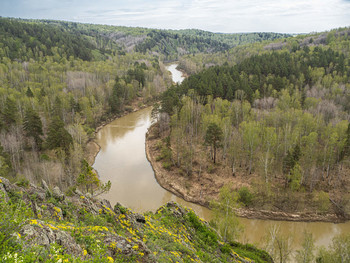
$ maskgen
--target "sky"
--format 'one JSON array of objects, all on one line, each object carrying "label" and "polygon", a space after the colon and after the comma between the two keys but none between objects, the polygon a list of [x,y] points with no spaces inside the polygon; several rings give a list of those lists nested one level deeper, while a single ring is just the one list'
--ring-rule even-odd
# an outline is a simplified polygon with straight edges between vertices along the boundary
[{"label": "sky", "polygon": [[216,32],[228,33],[247,32],[266,32],[299,33],[319,32],[341,27],[350,26],[350,0],[176,0],[64,0],[0,0],[0,16],[22,18],[63,20],[77,22],[112,25],[168,29],[186,29],[193,28]]}]

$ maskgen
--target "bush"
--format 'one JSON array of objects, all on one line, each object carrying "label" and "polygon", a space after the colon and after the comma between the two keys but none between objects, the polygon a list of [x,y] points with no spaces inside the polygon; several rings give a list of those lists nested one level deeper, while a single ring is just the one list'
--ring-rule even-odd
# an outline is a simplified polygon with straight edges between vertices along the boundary
[{"label": "bush", "polygon": [[252,202],[254,197],[252,193],[250,192],[249,188],[244,186],[245,187],[241,187],[238,191],[239,196],[238,201],[242,203],[246,206],[252,205],[251,204]]},{"label": "bush", "polygon": [[215,232],[213,231],[208,227],[204,225],[203,224],[195,213],[191,211],[186,216],[186,218],[191,224],[197,232],[206,243],[207,244],[211,246],[216,246],[217,244],[217,240],[218,238]]},{"label": "bush", "polygon": [[29,180],[23,177],[19,179],[16,183],[16,185],[20,187],[27,188],[29,185]]},{"label": "bush", "polygon": [[324,213],[325,213],[329,210],[330,204],[329,197],[328,193],[324,192],[325,191],[321,191],[316,193],[314,200],[317,204],[317,205],[319,212]]}]

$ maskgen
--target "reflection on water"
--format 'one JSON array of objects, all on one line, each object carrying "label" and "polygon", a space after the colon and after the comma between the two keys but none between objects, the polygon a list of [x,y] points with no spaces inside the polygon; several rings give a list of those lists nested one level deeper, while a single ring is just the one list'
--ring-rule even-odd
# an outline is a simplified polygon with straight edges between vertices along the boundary
[{"label": "reflection on water", "polygon": [[[203,207],[187,202],[165,190],[156,182],[152,168],[145,155],[145,135],[151,123],[150,114],[152,108],[146,108],[116,120],[102,128],[97,135],[97,142],[101,146],[101,150],[96,158],[93,166],[98,172],[102,181],[112,181],[112,186],[111,191],[102,197],[110,201],[113,206],[118,202],[138,212],[144,212],[150,210],[154,212],[161,206],[167,202],[172,200],[184,206],[191,207],[202,218],[209,220],[211,216],[210,211]],[[241,218],[240,222],[244,225],[245,229],[244,235],[241,237],[241,241],[261,244],[263,238],[271,225],[275,224],[279,225],[283,234],[293,236],[295,248],[297,248],[296,244],[301,244],[304,230],[310,231],[314,236],[317,246],[322,245],[328,246],[331,242],[334,236],[341,233],[350,233],[350,222],[343,224],[319,223],[289,222],[283,222],[264,220],[254,220]]]},{"label": "reflection on water", "polygon": [[179,65],[177,64],[173,64],[171,65],[166,67],[167,70],[171,72],[172,76],[173,82],[178,83],[180,84],[185,78],[182,73],[178,70],[175,68]]}]

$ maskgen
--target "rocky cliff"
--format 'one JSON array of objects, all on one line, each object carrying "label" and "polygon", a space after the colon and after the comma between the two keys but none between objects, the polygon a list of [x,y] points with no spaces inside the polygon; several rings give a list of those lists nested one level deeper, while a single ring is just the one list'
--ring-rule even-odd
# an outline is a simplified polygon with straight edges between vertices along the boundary
[{"label": "rocky cliff", "polygon": [[252,246],[235,243],[225,243],[217,233],[203,220],[197,217],[194,212],[171,202],[159,208],[155,213],[149,212],[142,214],[135,213],[119,204],[113,206],[106,200],[97,200],[76,190],[63,194],[57,186],[51,190],[43,180],[41,187],[30,184],[11,184],[7,179],[0,177],[0,262],[169,262],[273,262],[266,252],[259,250]]}]

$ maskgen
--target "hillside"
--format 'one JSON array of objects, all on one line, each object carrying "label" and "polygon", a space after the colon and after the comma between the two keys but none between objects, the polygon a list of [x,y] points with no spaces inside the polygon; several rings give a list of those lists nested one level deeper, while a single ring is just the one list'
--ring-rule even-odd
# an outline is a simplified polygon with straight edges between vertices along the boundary
[{"label": "hillside", "polygon": [[7,262],[162,262],[273,262],[268,254],[250,245],[243,245],[236,243],[225,243],[219,235],[204,221],[196,216],[193,211],[171,202],[161,207],[154,213],[137,214],[118,204],[113,208],[107,200],[98,201],[76,190],[63,194],[57,186],[51,190],[43,180],[41,187],[30,184],[13,185],[6,179],[0,176],[0,262]]},{"label": "hillside", "polygon": [[[275,33],[256,33],[224,34],[214,33],[198,30],[164,30],[88,24],[48,20],[22,20],[16,19],[0,18],[0,37],[1,35],[0,47],[7,48],[3,51],[5,56],[15,59],[27,60],[39,56],[39,54],[46,55],[52,55],[54,51],[64,54],[67,59],[71,56],[86,60],[106,58],[110,54],[117,52],[121,54],[132,51],[144,53],[151,53],[158,56],[163,60],[175,60],[186,54],[222,52],[235,46],[287,37],[291,35]],[[52,47],[57,47],[57,49],[52,49]]]},{"label": "hillside", "polygon": [[349,120],[350,90],[349,29],[341,29],[315,35],[288,39],[282,42],[255,44],[249,49],[250,53],[238,63],[232,66],[227,63],[220,66],[213,66],[189,77],[180,85],[174,86],[163,93],[160,112],[163,112],[149,139],[154,160],[159,161],[168,176],[168,183],[189,200],[208,205],[210,200],[217,198],[220,188],[230,183],[239,196],[243,207],[253,209],[284,213],[304,213],[315,216],[314,221],[321,213],[326,221],[329,214],[334,221],[349,219],[350,210],[349,196],[350,184],[348,176],[350,169],[350,127]]}]

